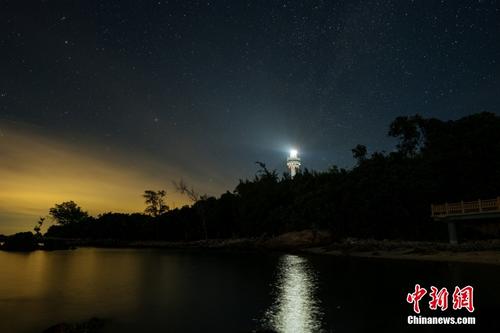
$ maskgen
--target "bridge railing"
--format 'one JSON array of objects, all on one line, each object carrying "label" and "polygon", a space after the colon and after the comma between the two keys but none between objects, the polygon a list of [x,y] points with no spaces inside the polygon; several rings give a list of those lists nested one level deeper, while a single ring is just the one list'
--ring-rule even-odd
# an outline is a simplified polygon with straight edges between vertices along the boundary
[{"label": "bridge railing", "polygon": [[444,217],[452,215],[461,215],[482,213],[486,213],[491,212],[500,211],[500,197],[496,197],[498,198],[485,200],[480,200],[465,202],[464,201],[451,203],[437,204],[431,204],[431,217]]}]

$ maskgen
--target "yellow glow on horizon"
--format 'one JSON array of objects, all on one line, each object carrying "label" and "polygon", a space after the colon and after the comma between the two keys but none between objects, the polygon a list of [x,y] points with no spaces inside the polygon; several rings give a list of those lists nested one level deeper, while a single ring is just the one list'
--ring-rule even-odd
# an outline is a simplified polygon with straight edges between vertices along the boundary
[{"label": "yellow glow on horizon", "polygon": [[[134,166],[127,162],[128,155],[122,153],[104,154],[94,147],[76,147],[35,132],[16,129],[2,128],[2,136],[0,136],[0,233],[9,234],[15,232],[32,229],[38,217],[47,215],[49,208],[60,202],[72,200],[93,215],[109,211],[120,212],[143,212],[144,204],[141,195],[145,189],[167,189],[167,203],[171,206],[181,206],[189,203],[185,197],[175,192],[170,182],[186,175],[171,166],[159,165],[136,156],[140,163]],[[153,176],[151,170],[157,175],[160,168],[162,176]]]}]

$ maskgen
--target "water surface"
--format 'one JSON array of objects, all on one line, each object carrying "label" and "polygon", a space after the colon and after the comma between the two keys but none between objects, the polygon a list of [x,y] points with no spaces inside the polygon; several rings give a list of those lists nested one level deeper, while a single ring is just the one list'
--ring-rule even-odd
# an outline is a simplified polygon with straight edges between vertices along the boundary
[{"label": "water surface", "polygon": [[[469,264],[393,261],[284,254],[239,253],[191,251],[80,248],[73,251],[18,253],[0,252],[0,332],[36,333],[58,322],[84,320],[93,316],[111,319],[105,332],[248,332],[268,328],[280,332],[363,332],[375,330],[382,332],[422,331],[427,332],[456,331],[458,327],[427,326],[411,327],[406,324],[406,317],[411,314],[411,306],[405,302],[406,294],[411,291],[416,283],[429,287],[434,285],[451,289],[456,285],[472,284],[475,288],[476,317],[478,324],[474,327],[465,327],[464,331],[479,331],[500,332],[500,324],[496,319],[500,311],[500,267]],[[447,311],[448,315],[469,315],[464,311]]]}]

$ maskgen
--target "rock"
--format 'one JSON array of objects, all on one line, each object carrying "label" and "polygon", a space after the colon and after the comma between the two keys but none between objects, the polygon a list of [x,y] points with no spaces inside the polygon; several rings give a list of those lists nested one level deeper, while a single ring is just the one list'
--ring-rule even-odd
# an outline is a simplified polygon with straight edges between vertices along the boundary
[{"label": "rock", "polygon": [[64,333],[71,332],[71,325],[64,323],[59,323],[61,324],[57,324],[43,331],[43,333]]},{"label": "rock", "polygon": [[92,318],[84,322],[68,324],[70,323],[60,323],[50,327],[41,333],[97,333],[101,331],[105,324],[105,320],[98,318]]},{"label": "rock", "polygon": [[290,250],[310,247],[322,245],[329,243],[331,240],[331,236],[330,232],[326,231],[303,230],[299,231],[285,233],[273,238],[267,240],[262,243],[262,247],[273,249],[290,249]]}]

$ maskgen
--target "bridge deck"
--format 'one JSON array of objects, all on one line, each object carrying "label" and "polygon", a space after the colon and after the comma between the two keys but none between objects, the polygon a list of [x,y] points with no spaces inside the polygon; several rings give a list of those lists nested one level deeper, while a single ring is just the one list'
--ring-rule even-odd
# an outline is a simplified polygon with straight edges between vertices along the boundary
[{"label": "bridge deck", "polygon": [[464,201],[452,203],[436,204],[431,204],[431,217],[436,220],[458,220],[490,218],[500,217],[500,197],[493,199],[464,202]]}]

